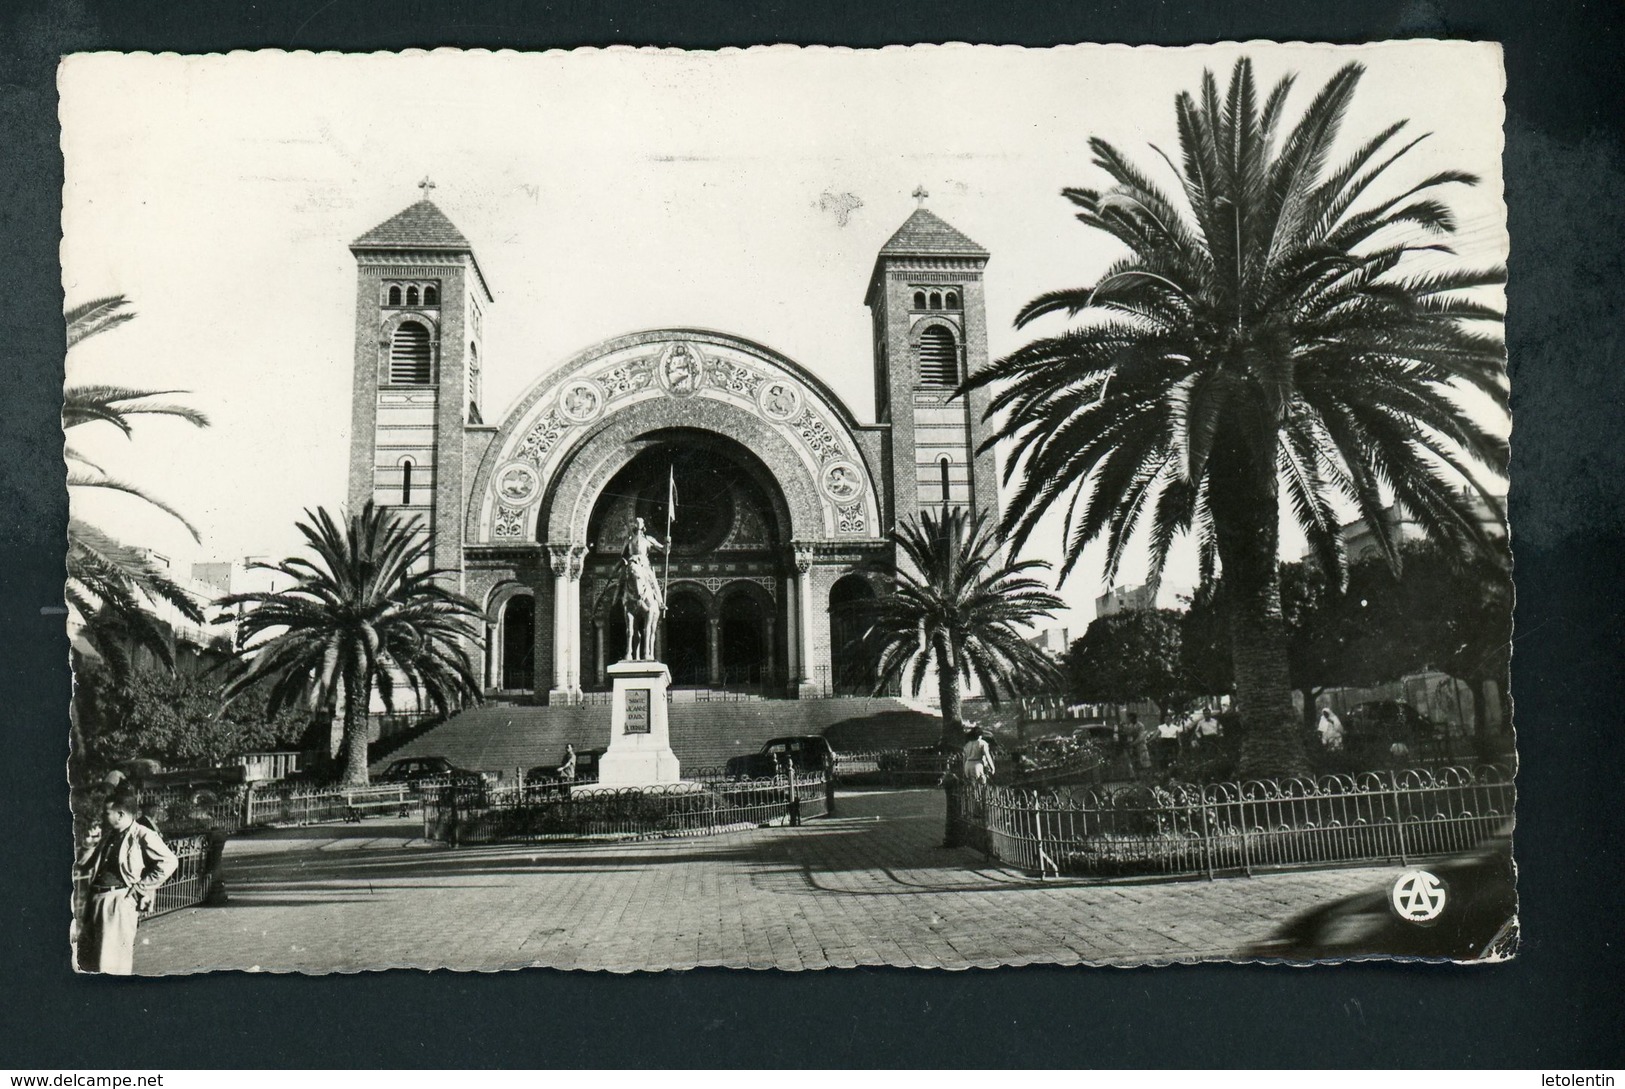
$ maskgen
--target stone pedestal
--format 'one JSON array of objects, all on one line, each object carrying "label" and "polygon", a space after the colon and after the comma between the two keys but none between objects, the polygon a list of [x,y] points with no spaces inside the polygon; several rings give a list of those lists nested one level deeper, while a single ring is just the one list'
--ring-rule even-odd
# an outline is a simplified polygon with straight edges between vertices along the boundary
[{"label": "stone pedestal", "polygon": [[599,761],[599,784],[614,787],[675,783],[680,780],[679,763],[669,744],[667,691],[671,676],[665,664],[657,661],[623,661],[609,666],[607,671],[613,687],[610,746]]}]

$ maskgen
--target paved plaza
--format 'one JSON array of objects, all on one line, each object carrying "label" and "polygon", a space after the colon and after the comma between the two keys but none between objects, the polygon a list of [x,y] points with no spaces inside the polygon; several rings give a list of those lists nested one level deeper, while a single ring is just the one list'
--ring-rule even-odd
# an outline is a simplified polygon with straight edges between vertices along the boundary
[{"label": "paved plaza", "polygon": [[959,968],[1034,963],[1128,963],[1225,957],[1303,908],[1376,885],[1399,871],[1390,866],[1219,880],[1107,885],[1034,878],[992,863],[968,849],[942,849],[943,795],[934,789],[842,793],[837,817],[817,819],[800,828],[771,828],[687,840],[463,848],[424,843],[414,822],[393,820],[265,831],[232,839],[224,858],[230,904],[183,910],[141,925],[135,963],[137,974],[185,973],[216,968],[315,972],[390,967],[493,969],[536,966],[622,970],[731,966],[792,970],[873,965]]}]

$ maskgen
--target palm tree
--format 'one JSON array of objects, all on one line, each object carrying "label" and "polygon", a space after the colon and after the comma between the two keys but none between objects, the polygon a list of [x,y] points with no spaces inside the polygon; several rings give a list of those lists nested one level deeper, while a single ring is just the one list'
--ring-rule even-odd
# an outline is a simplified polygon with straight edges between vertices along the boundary
[{"label": "palm tree", "polygon": [[[84,637],[117,682],[128,676],[133,648],[145,647],[167,668],[173,667],[168,628],[153,613],[152,606],[165,601],[195,624],[204,621],[200,606],[142,551],[123,544],[80,518],[70,518],[65,599],[82,620]],[[143,391],[103,384],[65,387],[62,419],[64,431],[95,421],[110,424],[129,436],[133,435],[132,416],[143,414],[177,417],[199,427],[208,426],[206,415],[188,407],[155,400],[180,391]],[[67,310],[64,315],[68,349],[134,318],[124,295],[101,297]],[[97,488],[134,496],[170,514],[197,539],[197,532],[178,511],[136,486],[114,478],[69,446],[65,450],[70,488]]]},{"label": "palm tree", "polygon": [[1045,293],[1019,312],[1017,327],[1056,312],[1085,320],[1062,334],[1037,340],[968,379],[964,389],[997,384],[988,415],[1004,414],[991,441],[1011,442],[1005,473],[1022,478],[1003,524],[1018,549],[1052,505],[1067,496],[1064,578],[1090,541],[1106,538],[1108,584],[1142,520],[1149,526],[1150,580],[1158,579],[1175,536],[1196,532],[1205,581],[1220,563],[1231,608],[1231,651],[1244,733],[1242,770],[1250,774],[1295,773],[1304,767],[1289,691],[1277,561],[1281,492],[1327,573],[1341,580],[1344,564],[1338,507],[1351,507],[1375,529],[1392,564],[1400,559],[1384,505],[1386,491],[1434,538],[1465,548],[1484,539],[1482,525],[1456,487],[1464,479],[1500,511],[1471,466],[1505,474],[1507,442],[1460,407],[1459,393],[1470,388],[1505,415],[1508,397],[1500,311],[1473,295],[1504,280],[1504,268],[1418,270],[1416,256],[1454,253],[1442,240],[1456,229],[1439,189],[1478,179],[1447,169],[1408,185],[1390,183],[1389,170],[1423,138],[1398,143],[1402,120],[1369,139],[1333,170],[1327,162],[1363,69],[1352,63],[1334,75],[1283,139],[1283,116],[1293,77],[1282,78],[1259,107],[1251,63],[1238,61],[1223,99],[1212,72],[1204,73],[1200,96],[1177,96],[1180,164],[1161,156],[1180,186],[1172,197],[1107,142],[1091,140],[1095,164],[1112,179],[1110,189],[1064,189],[1081,222],[1118,240],[1128,251],[1092,287]]},{"label": "palm tree", "polygon": [[313,555],[253,566],[281,573],[294,582],[287,590],[229,595],[216,603],[223,607],[240,607],[240,631],[244,644],[225,692],[229,702],[263,681],[272,715],[285,706],[331,706],[342,690],[346,784],[367,783],[367,712],[374,687],[392,712],[397,686],[403,683],[442,714],[479,698],[479,686],[465,646],[480,640],[478,606],[442,584],[446,571],[430,569],[431,541],[412,524],[369,502],[342,525],[323,508],[297,525]]},{"label": "palm tree", "polygon": [[901,554],[892,591],[880,600],[867,637],[879,661],[877,694],[904,680],[917,695],[929,670],[935,667],[943,715],[943,743],[962,742],[961,685],[974,678],[993,703],[1003,694],[1014,695],[1025,684],[1059,679],[1054,661],[1024,638],[1020,629],[1047,617],[1065,604],[1029,573],[1049,568],[1044,561],[1002,559],[997,536],[984,513],[972,517],[955,507],[940,517],[930,511],[901,523],[891,536]]},{"label": "palm tree", "polygon": [[[133,434],[132,415],[159,415],[180,418],[201,428],[209,425],[206,415],[192,408],[156,399],[186,391],[172,390],[148,391],[109,385],[83,385],[65,387],[62,421],[65,431],[92,422],[105,422],[121,430],[128,437]],[[124,295],[101,297],[71,308],[64,313],[68,350],[96,335],[113,329],[136,317]],[[126,493],[146,501],[178,519],[196,538],[196,532],[176,510],[139,488],[114,478],[70,446],[64,453],[69,464],[68,483],[70,487],[100,488]]]}]

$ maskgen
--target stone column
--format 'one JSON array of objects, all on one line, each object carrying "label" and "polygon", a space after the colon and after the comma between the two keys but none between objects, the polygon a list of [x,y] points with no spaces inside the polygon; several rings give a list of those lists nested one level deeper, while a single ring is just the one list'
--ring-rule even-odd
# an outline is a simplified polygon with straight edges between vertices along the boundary
[{"label": "stone column", "polygon": [[765,618],[765,646],[767,650],[763,682],[767,685],[773,685],[778,679],[775,634],[775,619],[771,611]]},{"label": "stone column", "polygon": [[716,617],[708,617],[707,622],[707,642],[709,673],[709,685],[718,686],[723,682],[721,671],[720,644],[720,633],[721,619]]},{"label": "stone column", "polygon": [[787,577],[784,582],[787,619],[786,631],[787,653],[787,683],[792,688],[797,688],[801,678],[799,636],[800,626],[797,611],[797,594],[795,582]]},{"label": "stone column", "polygon": [[582,576],[584,568],[585,547],[579,544],[573,544],[570,549],[567,570],[567,587],[569,595],[567,661],[567,682],[571,698],[579,697],[582,689],[582,661],[583,655],[581,605]]},{"label": "stone column", "polygon": [[802,687],[810,686],[817,679],[811,675],[813,644],[813,602],[810,572],[812,564],[811,553],[798,551],[796,555],[798,616],[799,627],[798,638],[800,661],[797,670],[797,680]]},{"label": "stone column", "polygon": [[566,703],[570,700],[572,685],[571,650],[576,641],[574,633],[579,624],[577,611],[578,599],[572,591],[572,585],[579,585],[578,580],[571,577],[572,559],[570,546],[566,544],[549,544],[547,548],[550,567],[553,577],[553,662],[552,685],[548,694],[550,703]]},{"label": "stone column", "polygon": [[603,687],[607,682],[605,646],[606,634],[605,630],[607,625],[602,618],[594,618],[593,623],[595,650],[594,662],[595,664],[594,673],[596,684]]}]

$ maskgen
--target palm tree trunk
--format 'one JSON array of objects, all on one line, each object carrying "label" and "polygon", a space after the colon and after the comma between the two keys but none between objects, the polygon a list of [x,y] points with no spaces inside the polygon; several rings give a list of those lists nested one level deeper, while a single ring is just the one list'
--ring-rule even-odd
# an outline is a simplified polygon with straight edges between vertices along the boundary
[{"label": "palm tree trunk", "polygon": [[1297,714],[1292,702],[1286,626],[1281,613],[1279,559],[1279,501],[1275,462],[1276,437],[1273,422],[1265,422],[1257,434],[1268,434],[1268,440],[1250,442],[1244,431],[1224,445],[1216,443],[1211,462],[1210,500],[1217,546],[1228,596],[1231,651],[1237,709],[1241,719],[1241,753],[1238,774],[1248,778],[1304,775],[1308,770]]},{"label": "palm tree trunk", "polygon": [[937,667],[940,701],[943,717],[942,744],[956,749],[964,743],[964,729],[962,719],[962,702],[954,649],[944,636],[937,645]]},{"label": "palm tree trunk", "polygon": [[1242,722],[1241,758],[1237,773],[1244,777],[1296,776],[1308,772],[1296,710],[1293,706],[1286,662],[1286,637],[1284,621],[1255,602],[1238,602],[1232,622],[1232,658],[1236,681],[1236,699]]},{"label": "palm tree trunk", "polygon": [[365,785],[369,782],[368,767],[367,712],[369,697],[364,672],[359,662],[352,662],[345,670],[345,699],[343,740],[345,751],[345,768],[343,782],[347,785]]}]

